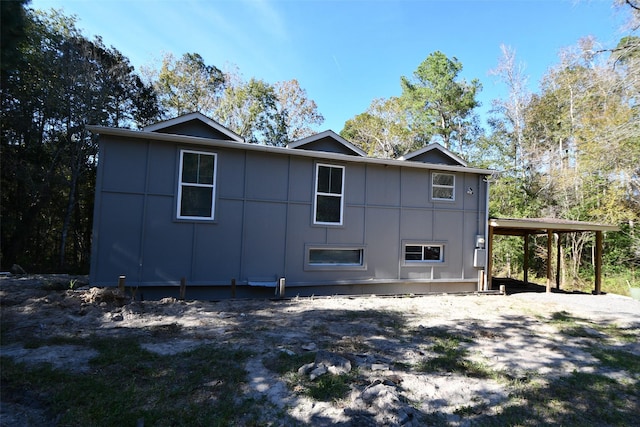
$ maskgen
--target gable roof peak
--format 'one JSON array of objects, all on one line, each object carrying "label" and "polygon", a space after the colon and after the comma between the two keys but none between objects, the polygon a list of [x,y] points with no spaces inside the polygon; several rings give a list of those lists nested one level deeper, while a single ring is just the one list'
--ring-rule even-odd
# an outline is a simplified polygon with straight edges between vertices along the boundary
[{"label": "gable roof peak", "polygon": [[186,123],[195,120],[197,120],[228,137],[231,140],[238,142],[245,142],[244,138],[216,121],[199,112],[192,112],[177,117],[162,121],[143,127],[142,130],[148,132],[157,132],[170,127]]},{"label": "gable roof peak", "polygon": [[345,139],[335,132],[329,129],[324,131],[298,140],[287,144],[287,148],[295,149],[296,148],[300,148],[308,144],[321,140],[325,138],[331,138],[344,147],[349,151],[360,157],[367,157],[366,153],[361,149],[352,143]]},{"label": "gable roof peak", "polygon": [[410,160],[423,154],[432,151],[438,151],[453,161],[457,163],[462,166],[467,167],[468,163],[460,157],[455,154],[438,143],[434,142],[429,144],[422,148],[412,152],[404,155],[398,158],[398,160]]}]

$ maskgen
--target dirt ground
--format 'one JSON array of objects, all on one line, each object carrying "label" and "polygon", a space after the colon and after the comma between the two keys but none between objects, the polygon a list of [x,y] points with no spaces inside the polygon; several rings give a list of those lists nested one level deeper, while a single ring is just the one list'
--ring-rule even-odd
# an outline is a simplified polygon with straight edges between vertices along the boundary
[{"label": "dirt ground", "polygon": [[[601,366],[597,359],[585,349],[590,339],[597,339],[602,332],[592,325],[614,325],[640,337],[640,301],[616,295],[521,293],[509,295],[467,295],[322,297],[267,300],[179,301],[171,297],[158,301],[133,301],[120,299],[110,291],[86,286],[82,278],[75,282],[65,276],[0,278],[0,299],[3,323],[12,327],[4,329],[0,355],[29,364],[50,363],[57,368],[88,372],[96,350],[78,345],[53,345],[33,347],[22,341],[21,336],[31,337],[139,336],[142,348],[161,354],[176,354],[210,343],[250,349],[252,353],[246,364],[247,382],[242,393],[259,397],[265,404],[265,417],[273,416],[275,425],[285,424],[284,419],[312,425],[424,425],[424,414],[437,414],[450,425],[466,425],[473,419],[461,415],[461,409],[473,404],[489,416],[508,400],[509,388],[504,382],[447,372],[427,373],[405,367],[417,366],[432,354],[425,332],[441,331],[473,338],[463,343],[470,359],[516,378],[534,373],[547,379],[573,372],[599,373],[613,378],[630,377],[628,373]],[[279,353],[300,354],[312,351],[325,351],[349,361],[350,367],[357,370],[357,380],[346,397],[335,401],[318,401],[298,392],[283,378],[266,367],[264,361]],[[2,401],[0,425],[36,425],[44,416],[39,408]],[[573,337],[562,334],[548,320],[559,313],[578,319],[587,336]],[[640,344],[636,341],[608,343],[640,357]],[[174,332],[140,336],[139,331],[151,328]]]}]

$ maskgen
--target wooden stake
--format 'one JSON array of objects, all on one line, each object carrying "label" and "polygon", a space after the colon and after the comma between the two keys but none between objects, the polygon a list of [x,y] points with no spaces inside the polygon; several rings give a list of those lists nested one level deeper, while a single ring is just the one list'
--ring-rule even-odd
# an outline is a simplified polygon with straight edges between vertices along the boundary
[{"label": "wooden stake", "polygon": [[234,298],[236,297],[236,280],[237,279],[233,278],[231,280],[231,297]]},{"label": "wooden stake", "polygon": [[124,275],[120,275],[118,281],[118,289],[122,292],[124,293],[125,287],[126,276]]},{"label": "wooden stake", "polygon": [[183,277],[181,279],[180,290],[179,300],[183,300],[185,299],[186,289],[186,279],[187,278]]}]

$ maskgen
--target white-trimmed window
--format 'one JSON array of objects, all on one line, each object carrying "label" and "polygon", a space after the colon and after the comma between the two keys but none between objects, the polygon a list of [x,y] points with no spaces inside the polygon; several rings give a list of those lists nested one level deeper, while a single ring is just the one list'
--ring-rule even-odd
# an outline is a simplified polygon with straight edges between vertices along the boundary
[{"label": "white-trimmed window", "polygon": [[178,195],[177,214],[177,218],[182,219],[212,220],[214,216],[216,182],[217,156],[215,153],[186,150],[180,150],[180,157]]},{"label": "white-trimmed window", "polygon": [[455,200],[455,175],[447,173],[438,173],[434,172],[432,175],[432,199],[437,200],[444,200],[451,201]]},{"label": "white-trimmed window", "polygon": [[444,262],[444,244],[406,244],[404,247],[404,259],[405,263],[440,263]]},{"label": "white-trimmed window", "polygon": [[342,225],[343,217],[344,174],[345,168],[340,166],[321,164],[316,164],[316,177],[314,207],[314,224]]},{"label": "white-trimmed window", "polygon": [[365,249],[361,246],[327,246],[305,245],[306,256],[305,263],[305,269],[312,270],[333,270],[337,269],[350,270],[359,270],[366,269],[365,256]]}]

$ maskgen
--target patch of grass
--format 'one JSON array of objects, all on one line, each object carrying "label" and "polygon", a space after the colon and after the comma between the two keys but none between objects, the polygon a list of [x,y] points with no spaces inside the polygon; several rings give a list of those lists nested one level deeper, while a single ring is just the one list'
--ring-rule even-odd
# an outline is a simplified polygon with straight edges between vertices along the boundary
[{"label": "patch of grass", "polygon": [[6,357],[2,361],[2,401],[18,401],[36,396],[51,419],[58,419],[58,425],[80,426],[85,425],[135,425],[139,419],[144,419],[146,425],[162,426],[227,425],[240,414],[250,412],[251,408],[247,403],[237,399],[237,390],[247,380],[243,365],[250,353],[212,346],[202,346],[192,351],[171,356],[161,356],[142,350],[134,339],[94,339],[89,342],[100,354],[90,361],[92,372],[79,374],[73,372],[54,369],[49,365],[32,366],[14,362]]},{"label": "patch of grass", "polygon": [[612,368],[627,371],[634,374],[640,374],[640,357],[631,353],[625,351],[613,349],[593,348],[590,351],[593,356],[600,360],[603,365]]},{"label": "patch of grass", "polygon": [[547,425],[594,425],[594,421],[599,425],[623,426],[636,424],[638,403],[640,392],[635,386],[623,384],[601,375],[574,372],[566,377],[561,377],[549,382],[535,382],[527,386],[519,388],[511,395],[509,401],[501,404],[497,415],[485,416],[474,419],[474,425],[524,425],[528,426]]},{"label": "patch of grass", "polygon": [[445,372],[456,373],[472,377],[481,378],[497,378],[499,374],[484,364],[467,359],[468,351],[460,346],[460,340],[456,335],[442,338],[440,337],[434,339],[434,344],[431,350],[438,354],[436,357],[429,358],[424,360],[418,365],[417,369],[422,372]]},{"label": "patch of grass", "polygon": [[563,311],[556,312],[552,313],[551,318],[551,323],[569,323],[573,324],[577,321],[584,321],[584,319],[578,318],[563,310]]},{"label": "patch of grass", "polygon": [[360,324],[365,323],[375,325],[380,328],[391,330],[397,333],[402,333],[406,332],[406,320],[402,313],[388,310],[349,310],[335,313],[332,313],[330,321],[345,324],[353,323],[356,324]]},{"label": "patch of grass", "polygon": [[345,336],[338,340],[332,343],[329,349],[330,351],[342,353],[364,353],[369,352],[373,350],[372,346],[365,342],[365,339],[359,335],[354,336]]},{"label": "patch of grass", "polygon": [[308,352],[291,355],[285,352],[279,352],[272,357],[263,359],[263,365],[270,370],[281,375],[296,372],[301,366],[314,361],[317,352]]},{"label": "patch of grass", "polygon": [[341,375],[326,374],[319,377],[314,381],[308,384],[305,391],[305,394],[313,399],[322,401],[323,402],[330,402],[342,399],[348,394],[351,389],[350,385],[353,381],[353,377],[345,374]]},{"label": "patch of grass", "polygon": [[69,279],[59,278],[52,278],[48,279],[42,280],[42,284],[41,288],[46,291],[63,291],[69,289],[70,283]]},{"label": "patch of grass", "polygon": [[607,335],[611,338],[620,341],[624,343],[634,343],[638,341],[640,337],[637,329],[630,329],[622,328],[617,325],[613,324],[594,324],[594,328],[603,333]]},{"label": "patch of grass", "polygon": [[76,337],[60,335],[57,335],[46,338],[40,338],[30,337],[23,340],[23,347],[27,349],[34,349],[46,346],[75,345],[79,345],[83,346],[87,344],[86,339],[80,337]]},{"label": "patch of grass", "polygon": [[350,384],[353,380],[352,376],[346,374],[342,375],[325,374],[321,376],[307,386],[306,393],[308,396],[316,400],[323,401],[335,401],[344,398],[350,390]]},{"label": "patch of grass", "polygon": [[291,355],[284,352],[279,353],[269,358],[263,359],[263,363],[266,368],[281,375],[288,383],[290,388],[319,401],[335,401],[344,398],[350,390],[350,384],[355,381],[356,375],[354,370],[347,374],[335,375],[327,373],[311,381],[307,376],[298,374],[298,369],[302,366],[315,360],[316,352],[307,352],[299,354]]},{"label": "patch of grass", "polygon": [[429,327],[419,326],[419,327],[411,329],[407,332],[415,338],[427,340],[442,339],[451,339],[456,340],[459,342],[472,342],[472,339],[458,332],[453,332],[447,328],[441,327]]},{"label": "patch of grass", "polygon": [[[602,324],[588,321],[582,318],[576,317],[565,311],[560,311],[552,314],[550,323],[555,324],[561,334],[573,337],[581,337],[601,340],[606,340],[607,338],[629,343],[638,341],[638,334],[632,330],[623,329],[614,324]],[[603,336],[598,336],[599,332]]]},{"label": "patch of grass", "polygon": [[156,325],[150,326],[148,329],[152,335],[152,336],[157,337],[161,337],[178,335],[182,331],[182,327],[180,324],[173,322],[175,323]]}]

